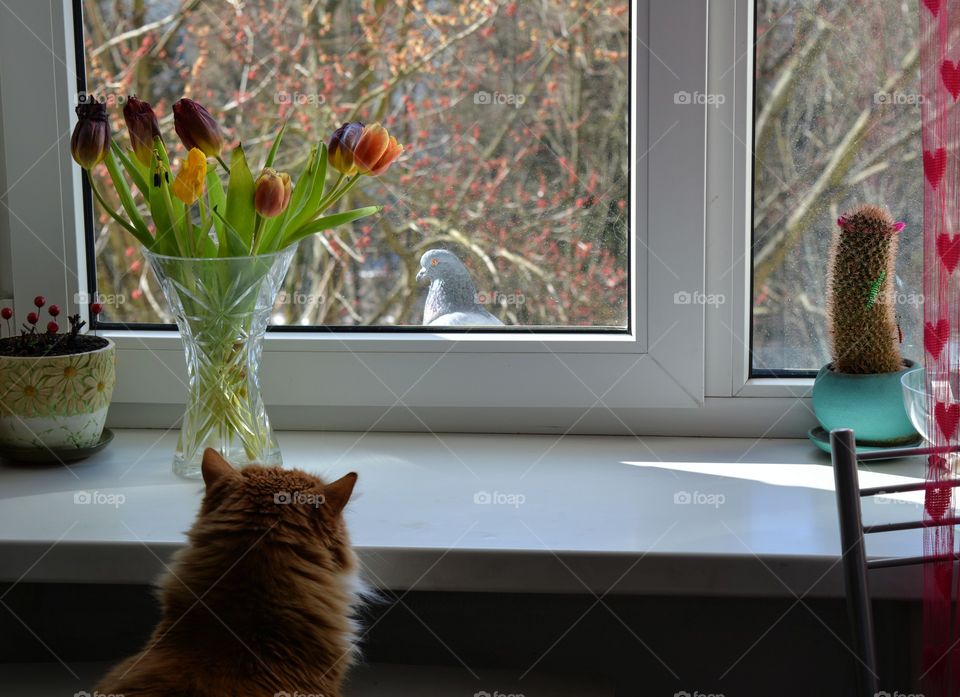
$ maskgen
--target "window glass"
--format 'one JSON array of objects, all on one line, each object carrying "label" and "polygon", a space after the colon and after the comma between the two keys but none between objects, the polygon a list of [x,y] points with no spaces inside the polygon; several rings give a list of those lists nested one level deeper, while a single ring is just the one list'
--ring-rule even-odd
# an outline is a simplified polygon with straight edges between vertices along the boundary
[{"label": "window glass", "polygon": [[755,83],[753,186],[753,372],[814,371],[829,361],[825,301],[826,269],[831,239],[839,215],[862,202],[886,205],[895,219],[907,223],[901,237],[896,280],[897,311],[903,335],[902,352],[906,358],[919,359],[922,318],[922,165],[920,155],[920,94],[917,43],[919,3],[895,0],[855,3],[838,0],[758,0],[756,7]]},{"label": "window glass", "polygon": [[[542,2],[345,0],[307,3],[267,0],[257,3],[85,0],[82,18],[88,92],[111,103],[114,132],[126,147],[121,115],[123,99],[130,93],[153,104],[177,164],[185,152],[173,133],[171,105],[183,95],[201,102],[218,118],[233,144],[241,138],[253,168],[262,164],[278,121],[288,119],[288,130],[274,166],[297,177],[311,144],[326,139],[335,127],[346,121],[382,122],[408,148],[400,160],[380,178],[366,178],[351,193],[350,207],[384,202],[383,213],[302,242],[273,315],[274,325],[411,326],[421,325],[426,288],[416,282],[420,256],[428,249],[447,248],[462,258],[475,280],[478,302],[508,325],[543,327],[626,328],[628,315],[629,217],[630,3],[624,0],[546,0]],[[134,240],[96,206],[94,230],[97,293],[105,308],[101,322],[170,323],[171,317]]]}]

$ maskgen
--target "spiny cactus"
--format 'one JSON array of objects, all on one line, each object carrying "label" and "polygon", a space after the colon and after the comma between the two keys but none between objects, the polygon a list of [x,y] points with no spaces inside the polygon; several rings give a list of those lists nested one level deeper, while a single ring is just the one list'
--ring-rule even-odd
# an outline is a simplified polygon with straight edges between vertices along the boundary
[{"label": "spiny cactus", "polygon": [[898,333],[894,309],[894,283],[896,254],[903,223],[895,223],[885,209],[872,205],[863,205],[838,219],[838,230],[834,236],[829,263],[827,290],[828,297],[827,310],[833,369],[850,374],[869,374],[895,372],[904,367],[898,344]]}]

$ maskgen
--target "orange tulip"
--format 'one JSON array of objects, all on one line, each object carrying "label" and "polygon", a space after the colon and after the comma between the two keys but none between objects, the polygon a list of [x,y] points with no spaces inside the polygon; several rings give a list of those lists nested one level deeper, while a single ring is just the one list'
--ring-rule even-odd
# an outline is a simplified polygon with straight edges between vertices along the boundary
[{"label": "orange tulip", "polygon": [[207,168],[207,160],[203,152],[197,148],[191,148],[188,153],[186,162],[181,167],[172,185],[172,192],[180,200],[188,206],[193,204],[203,192]]},{"label": "orange tulip", "polygon": [[388,146],[380,158],[372,167],[369,174],[376,177],[386,171],[389,167],[399,156],[404,150],[404,146],[398,143],[394,136],[390,136]]},{"label": "orange tulip", "polygon": [[377,123],[365,126],[359,122],[353,122],[344,125],[335,131],[328,144],[328,161],[339,173],[350,176],[357,173],[376,176],[384,172],[405,149],[381,124]]},{"label": "orange tulip", "polygon": [[354,150],[354,155],[358,169],[361,174],[376,175],[385,171],[404,149],[397,143],[396,138],[390,136],[388,130],[378,123],[365,126]]},{"label": "orange tulip", "polygon": [[369,174],[373,167],[380,159],[389,146],[389,132],[377,122],[365,127],[354,150],[354,155],[359,171],[364,174]]},{"label": "orange tulip", "polygon": [[264,218],[274,217],[284,212],[288,206],[292,192],[292,182],[288,173],[279,173],[271,168],[264,168],[256,181],[254,202],[255,210]]}]

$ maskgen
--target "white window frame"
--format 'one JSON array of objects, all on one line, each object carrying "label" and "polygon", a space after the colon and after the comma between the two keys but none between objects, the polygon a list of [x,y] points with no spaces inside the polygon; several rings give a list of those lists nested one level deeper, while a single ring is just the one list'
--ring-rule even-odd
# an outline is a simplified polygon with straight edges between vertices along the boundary
[{"label": "white window frame", "polygon": [[[633,5],[635,41],[633,119],[634,188],[632,192],[631,333],[622,335],[519,334],[271,333],[264,348],[263,388],[273,422],[280,428],[303,428],[564,433],[688,433],[706,435],[799,435],[810,423],[809,408],[797,409],[797,396],[809,388],[809,381],[753,380],[748,378],[750,205],[749,158],[752,120],[752,3],[747,0],[717,3],[694,0],[640,0]],[[68,152],[76,90],[71,0],[8,0],[0,10],[0,179],[10,187],[0,206],[0,248],[9,246],[12,269],[7,275],[0,249],[0,291],[14,300],[21,315],[36,294],[71,301],[86,279],[80,175]],[[116,426],[171,426],[182,411],[185,375],[182,349],[176,332],[109,331],[118,348],[118,383],[109,421]],[[721,107],[677,103],[677,92],[726,95]],[[675,303],[676,293],[721,295],[728,301],[718,306]]]},{"label": "white window frame", "polygon": [[753,293],[752,286],[752,161],[753,157],[754,45],[764,37],[755,38],[755,0],[734,0],[728,4],[712,3],[710,15],[710,88],[713,93],[726,95],[726,102],[708,115],[708,158],[707,199],[710,203],[707,214],[707,285],[709,293],[722,294],[733,300],[716,311],[706,313],[706,333],[711,349],[707,354],[707,396],[757,397],[779,401],[778,413],[785,417],[798,406],[808,413],[806,421],[812,425],[812,411],[807,401],[814,381],[809,378],[752,378],[750,353]]}]

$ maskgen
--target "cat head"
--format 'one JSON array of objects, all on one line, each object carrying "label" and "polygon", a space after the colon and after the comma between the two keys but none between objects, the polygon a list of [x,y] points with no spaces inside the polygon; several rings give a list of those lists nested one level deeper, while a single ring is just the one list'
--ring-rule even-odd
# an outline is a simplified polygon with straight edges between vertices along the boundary
[{"label": "cat head", "polygon": [[326,568],[332,563],[335,571],[352,572],[356,564],[343,519],[343,511],[351,496],[357,480],[357,473],[350,473],[328,484],[318,477],[300,470],[251,465],[239,470],[233,468],[217,451],[208,448],[203,454],[202,473],[206,490],[198,522],[203,529],[223,533],[237,527],[251,534],[269,536],[272,540],[293,546]]}]

